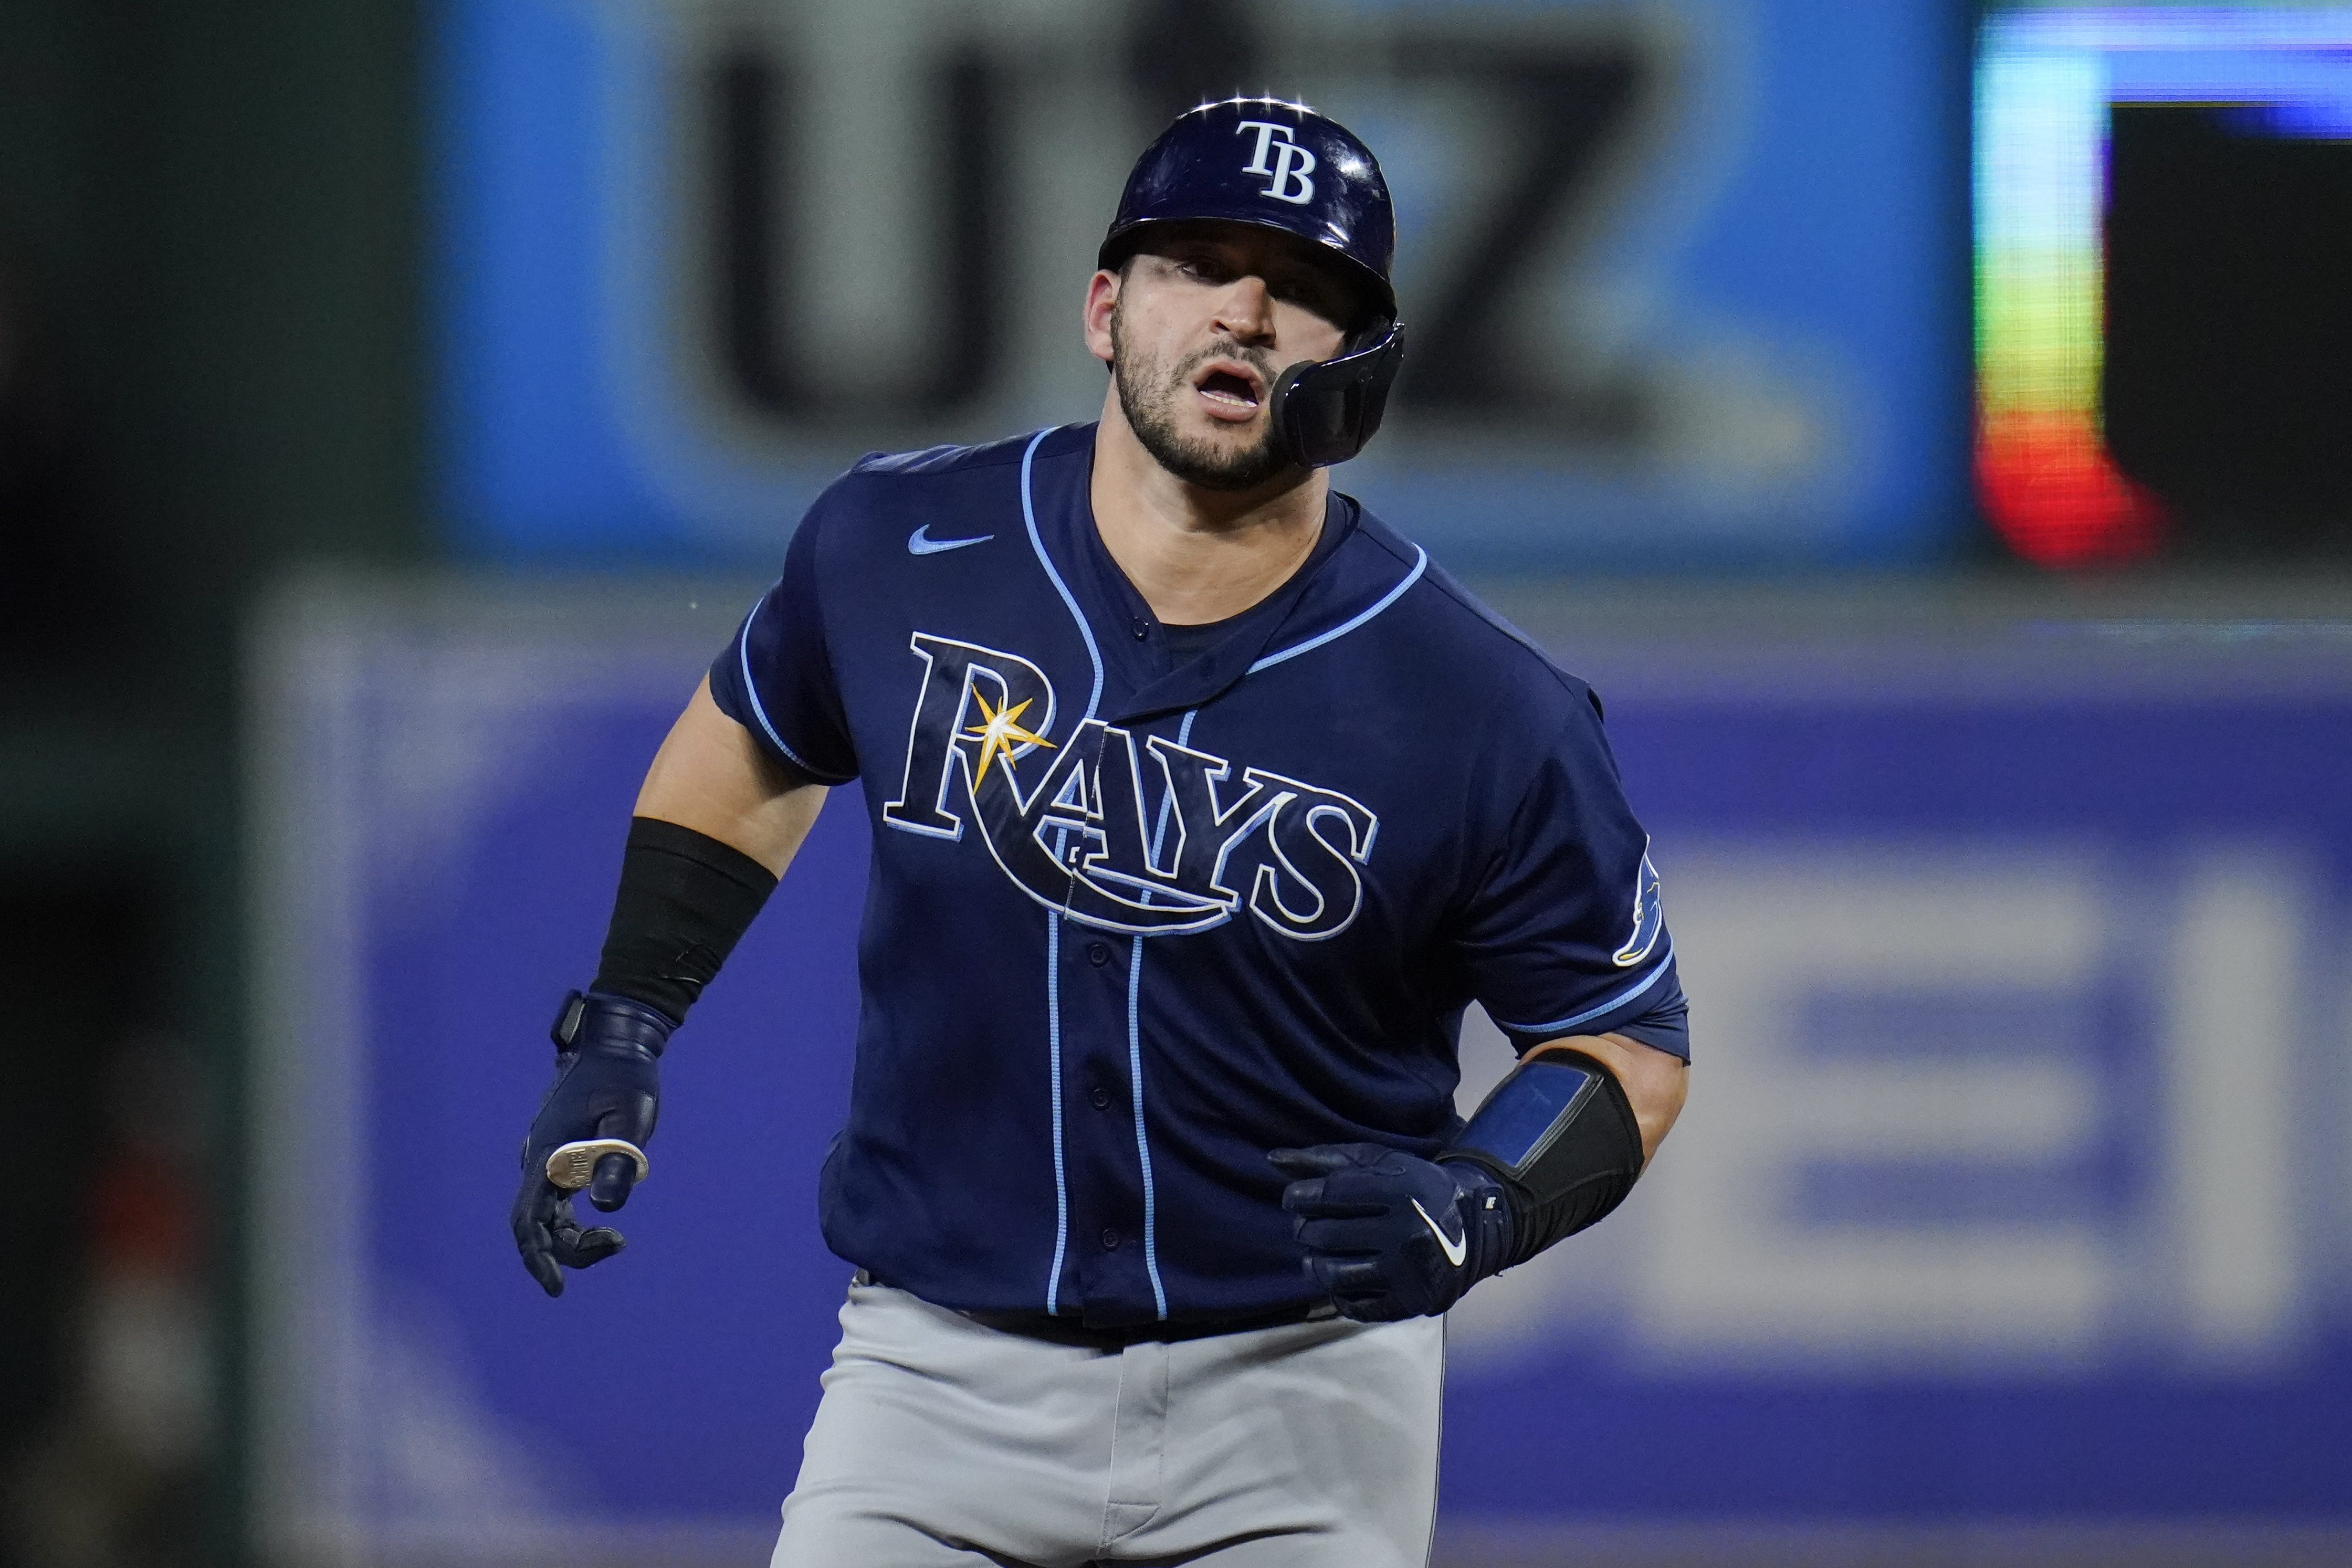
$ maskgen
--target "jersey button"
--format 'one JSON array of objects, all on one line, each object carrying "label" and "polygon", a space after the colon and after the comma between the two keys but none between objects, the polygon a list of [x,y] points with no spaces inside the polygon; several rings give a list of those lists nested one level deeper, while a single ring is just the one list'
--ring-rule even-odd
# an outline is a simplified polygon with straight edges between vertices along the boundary
[{"label": "jersey button", "polygon": [[1111,957],[1110,950],[1107,945],[1099,942],[1089,943],[1087,951],[1087,956],[1093,966],[1098,967],[1106,966]]},{"label": "jersey button", "polygon": [[1111,1103],[1111,1095],[1107,1088],[1097,1086],[1092,1090],[1089,1097],[1093,1104],[1098,1109],[1107,1109]]},{"label": "jersey button", "polygon": [[1134,638],[1139,642],[1148,639],[1150,628],[1149,622],[1139,617],[1132,619],[1132,631]]},{"label": "jersey button", "polygon": [[1105,1249],[1116,1249],[1120,1242],[1120,1233],[1115,1228],[1106,1228],[1101,1234],[1101,1242]]}]

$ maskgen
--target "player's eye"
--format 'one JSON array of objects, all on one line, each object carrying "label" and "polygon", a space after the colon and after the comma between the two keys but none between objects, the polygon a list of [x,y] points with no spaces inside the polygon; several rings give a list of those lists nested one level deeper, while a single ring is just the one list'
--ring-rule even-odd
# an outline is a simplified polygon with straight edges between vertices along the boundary
[{"label": "player's eye", "polygon": [[1342,309],[1341,300],[1323,279],[1311,277],[1279,280],[1272,287],[1276,298],[1305,309],[1327,320],[1339,321]]}]

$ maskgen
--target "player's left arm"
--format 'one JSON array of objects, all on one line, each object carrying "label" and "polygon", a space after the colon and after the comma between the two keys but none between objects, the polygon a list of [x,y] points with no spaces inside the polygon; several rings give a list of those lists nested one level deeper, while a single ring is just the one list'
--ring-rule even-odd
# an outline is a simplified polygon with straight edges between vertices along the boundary
[{"label": "player's left arm", "polygon": [[1614,1031],[1548,1040],[1531,1048],[1448,1145],[1429,1160],[1378,1144],[1346,1144],[1274,1151],[1272,1162],[1292,1178],[1282,1201],[1294,1217],[1308,1277],[1351,1319],[1381,1322],[1445,1312],[1475,1282],[1526,1260],[1606,1217],[1628,1194],[1679,1114],[1687,1093],[1688,1062],[1679,1054]]},{"label": "player's left arm", "polygon": [[[1625,805],[1591,692],[1572,680],[1548,695],[1558,727],[1525,729],[1542,752],[1505,816],[1487,819],[1475,836],[1494,849],[1447,936],[1474,995],[1521,1054],[1518,1063],[1461,1128],[1427,1156],[1368,1141],[1273,1151],[1272,1163],[1293,1178],[1283,1193],[1308,1276],[1349,1318],[1376,1322],[1443,1312],[1477,1281],[1522,1262],[1609,1215],[1628,1195],[1680,1113],[1687,1091],[1688,1019],[1645,835]],[[1553,1033],[1580,1021],[1595,1026],[1590,1034]]]},{"label": "player's left arm", "polygon": [[1542,1053],[1555,1051],[1578,1052],[1601,1061],[1612,1071],[1622,1089],[1638,1126],[1643,1164],[1645,1168],[1678,1117],[1688,1093],[1689,1061],[1675,1053],[1612,1032],[1596,1036],[1571,1036],[1547,1041],[1529,1050],[1522,1060],[1534,1060]]},{"label": "player's left arm", "polygon": [[612,1227],[582,1228],[572,1209],[571,1191],[585,1185],[590,1203],[605,1212],[620,1208],[647,1167],[644,1149],[658,1119],[660,1059],[673,1032],[760,911],[812,826],[827,789],[760,748],[744,727],[717,706],[706,678],[676,722],[648,770],[632,818],[604,951],[591,988],[568,994],[554,1028],[558,1073],[525,1137],[521,1181],[509,1221],[525,1267],[551,1296],[562,1293],[564,1270],[589,1267],[620,1249],[625,1240]]}]

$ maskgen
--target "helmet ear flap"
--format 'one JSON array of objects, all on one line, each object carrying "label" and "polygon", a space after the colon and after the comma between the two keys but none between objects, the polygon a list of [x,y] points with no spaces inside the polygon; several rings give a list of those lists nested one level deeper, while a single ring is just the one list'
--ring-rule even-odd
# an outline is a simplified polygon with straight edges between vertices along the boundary
[{"label": "helmet ear flap", "polygon": [[1304,361],[1288,367],[1276,381],[1270,398],[1272,420],[1291,458],[1304,467],[1328,466],[1353,458],[1380,428],[1388,395],[1402,360],[1402,323],[1391,319],[1377,323],[1343,354],[1327,361]]}]

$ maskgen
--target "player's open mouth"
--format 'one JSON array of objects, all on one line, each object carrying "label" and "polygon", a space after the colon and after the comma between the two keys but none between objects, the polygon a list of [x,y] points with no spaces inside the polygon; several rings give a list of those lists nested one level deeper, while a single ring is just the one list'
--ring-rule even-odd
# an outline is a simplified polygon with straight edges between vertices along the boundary
[{"label": "player's open mouth", "polygon": [[1254,373],[1221,366],[1210,366],[1196,375],[1194,386],[1212,416],[1228,419],[1244,419],[1255,415],[1262,401],[1263,384]]}]

